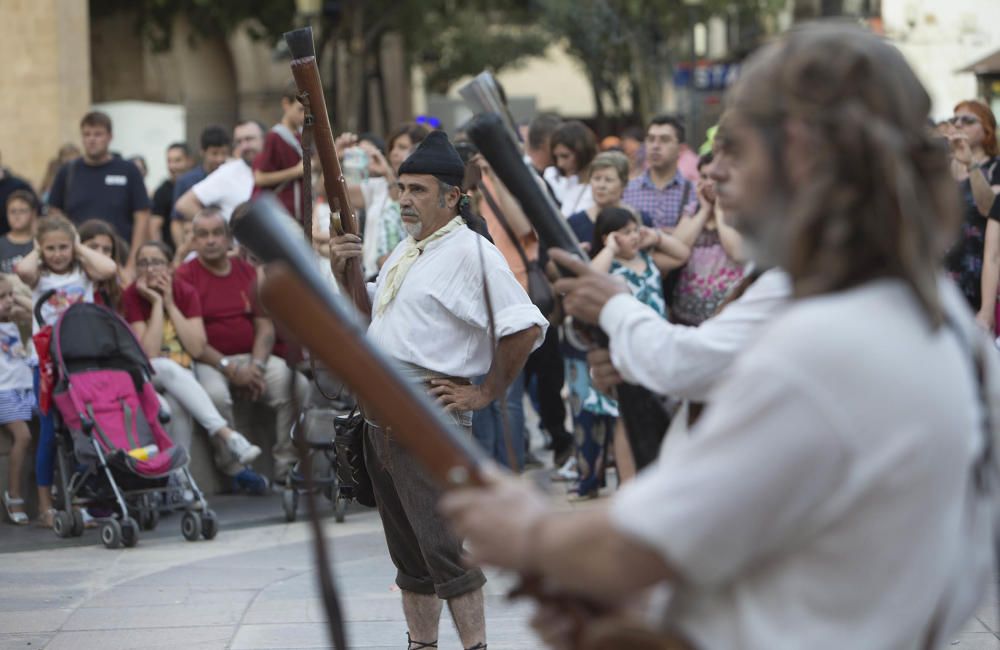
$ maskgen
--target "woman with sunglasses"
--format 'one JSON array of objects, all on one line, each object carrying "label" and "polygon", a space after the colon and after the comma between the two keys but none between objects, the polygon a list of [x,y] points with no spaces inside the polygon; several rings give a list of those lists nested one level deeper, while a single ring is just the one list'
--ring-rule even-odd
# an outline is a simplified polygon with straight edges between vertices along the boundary
[{"label": "woman with sunglasses", "polygon": [[1000,147],[997,138],[997,124],[995,116],[985,104],[975,100],[960,102],[955,108],[948,137],[953,159],[952,169],[963,196],[965,212],[962,228],[946,259],[946,267],[976,313],[978,322],[991,333],[995,330],[998,283],[1000,279],[1000,220],[1000,209],[992,210],[1000,189]]},{"label": "woman with sunglasses", "polygon": [[[136,255],[137,279],[123,292],[122,301],[124,315],[151,361],[155,373],[153,378],[154,386],[172,396],[210,435],[219,439],[241,466],[251,462],[262,452],[260,448],[232,429],[221,415],[191,370],[193,358],[200,355],[207,340],[198,293],[186,283],[173,277],[170,261],[172,257],[169,247],[159,240],[144,243]],[[233,459],[220,458],[217,451],[217,463],[223,470]]]}]

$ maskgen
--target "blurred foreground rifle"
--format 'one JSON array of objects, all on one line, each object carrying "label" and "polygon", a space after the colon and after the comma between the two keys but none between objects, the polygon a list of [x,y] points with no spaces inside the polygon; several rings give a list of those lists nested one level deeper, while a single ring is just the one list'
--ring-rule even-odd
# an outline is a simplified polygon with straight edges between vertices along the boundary
[{"label": "blurred foreground rifle", "polygon": [[[428,396],[397,373],[389,359],[367,340],[364,324],[333,292],[319,272],[317,259],[279,203],[266,195],[255,202],[246,217],[236,225],[234,235],[269,267],[259,293],[266,311],[365,402],[378,419],[393,431],[394,438],[417,460],[441,489],[484,485],[482,470],[485,455],[444,416]],[[526,577],[518,593],[564,609],[577,620],[576,650],[685,650],[677,641],[636,628],[598,619],[603,608],[581,600],[552,592],[537,578]],[[321,527],[315,527],[319,546],[323,546]]]},{"label": "blurred foreground rifle", "polygon": [[[567,221],[555,205],[549,193],[542,187],[540,178],[524,161],[516,140],[512,137],[501,116],[495,113],[482,113],[474,118],[467,129],[467,133],[495,173],[521,205],[523,211],[535,230],[544,248],[559,248],[585,261],[590,259],[582,250]],[[620,403],[623,422],[639,468],[649,464],[657,456],[663,435],[669,426],[670,419],[659,400],[655,398],[643,387],[624,382],[616,388],[612,396]],[[593,346],[608,347],[607,335],[596,326],[583,326],[571,321],[563,330],[569,343],[578,349],[586,350]],[[501,101],[498,96],[493,101]]]},{"label": "blurred foreground rifle", "polygon": [[[331,236],[343,233],[360,235],[358,221],[350,202],[347,187],[339,160],[315,54],[315,47],[311,28],[307,27],[284,33],[284,37],[293,58],[291,68],[299,93],[306,96],[314,118],[313,124],[315,144],[324,178],[324,186],[331,209]],[[366,319],[371,318],[371,304],[367,291],[360,259],[355,258],[348,261],[345,272],[346,284],[343,288]],[[333,213],[339,214],[341,228],[336,228]]]},{"label": "blurred foreground rifle", "polygon": [[[539,183],[544,182],[524,161],[516,140],[500,114],[493,112],[485,112],[476,116],[467,128],[468,135],[502,183],[519,202],[525,215],[535,230],[543,249],[559,248],[585,261],[589,260],[576,237],[549,194]],[[593,344],[607,345],[606,338],[599,328],[575,325],[564,329],[575,347],[585,350]],[[501,101],[498,97],[488,104]],[[576,333],[582,334],[585,341],[581,339]]]}]

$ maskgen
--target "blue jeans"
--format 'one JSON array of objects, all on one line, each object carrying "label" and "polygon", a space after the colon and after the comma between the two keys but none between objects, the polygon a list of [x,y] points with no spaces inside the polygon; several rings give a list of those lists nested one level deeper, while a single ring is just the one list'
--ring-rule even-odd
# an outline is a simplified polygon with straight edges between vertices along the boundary
[{"label": "blue jeans", "polygon": [[[39,487],[48,487],[52,485],[54,477],[55,453],[56,455],[54,424],[52,414],[42,414],[39,409],[40,435],[36,455],[36,482]],[[35,367],[33,371],[34,377],[34,386],[36,397],[36,404],[40,393],[39,389],[40,377],[39,369]],[[54,403],[50,408],[55,408]]]},{"label": "blue jeans", "polygon": [[[504,431],[500,400],[496,400],[483,409],[473,414],[472,432],[474,437],[495,462],[510,469],[510,462]],[[524,432],[524,413],[523,406],[524,382],[523,371],[513,381],[507,392],[506,399],[506,412],[511,444],[518,470],[523,470],[525,457]]]}]

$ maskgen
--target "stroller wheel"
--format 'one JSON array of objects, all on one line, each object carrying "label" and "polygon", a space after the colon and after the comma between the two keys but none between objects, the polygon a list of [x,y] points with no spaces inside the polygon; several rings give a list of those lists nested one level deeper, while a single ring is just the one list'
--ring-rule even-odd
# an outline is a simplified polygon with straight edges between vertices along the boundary
[{"label": "stroller wheel", "polygon": [[120,547],[122,543],[122,531],[121,526],[118,521],[114,519],[110,519],[103,524],[100,532],[102,542],[107,549],[115,549]]},{"label": "stroller wheel", "polygon": [[78,509],[74,509],[72,515],[72,536],[77,537],[82,536],[85,526],[83,511]]},{"label": "stroller wheel", "polygon": [[335,512],[335,521],[338,523],[343,523],[345,519],[346,511],[348,503],[348,499],[338,494],[335,498],[334,504]]},{"label": "stroller wheel", "polygon": [[201,532],[202,526],[201,516],[197,512],[191,511],[186,511],[181,520],[181,532],[185,539],[189,541],[197,541]]},{"label": "stroller wheel", "polygon": [[138,542],[139,536],[139,526],[135,519],[127,516],[120,524],[122,543],[127,548],[134,548]]},{"label": "stroller wheel", "polygon": [[73,518],[71,514],[65,511],[57,511],[53,518],[53,530],[58,537],[63,538],[67,538],[73,536]]},{"label": "stroller wheel", "polygon": [[286,522],[293,522],[296,520],[299,496],[298,490],[293,487],[287,487],[282,494],[282,504],[285,515]]},{"label": "stroller wheel", "polygon": [[215,538],[218,532],[218,520],[213,510],[209,509],[202,513],[201,518],[201,535],[206,540],[211,540]]}]

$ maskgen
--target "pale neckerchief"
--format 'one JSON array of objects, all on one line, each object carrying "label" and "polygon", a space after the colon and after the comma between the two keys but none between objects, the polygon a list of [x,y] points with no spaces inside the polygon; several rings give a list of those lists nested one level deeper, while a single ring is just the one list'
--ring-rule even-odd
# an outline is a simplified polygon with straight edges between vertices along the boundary
[{"label": "pale neckerchief", "polygon": [[376,315],[380,315],[396,296],[409,270],[422,253],[426,246],[465,225],[465,220],[461,216],[457,216],[429,236],[420,241],[416,241],[413,236],[408,236],[402,244],[404,250],[387,272],[375,310]]}]

